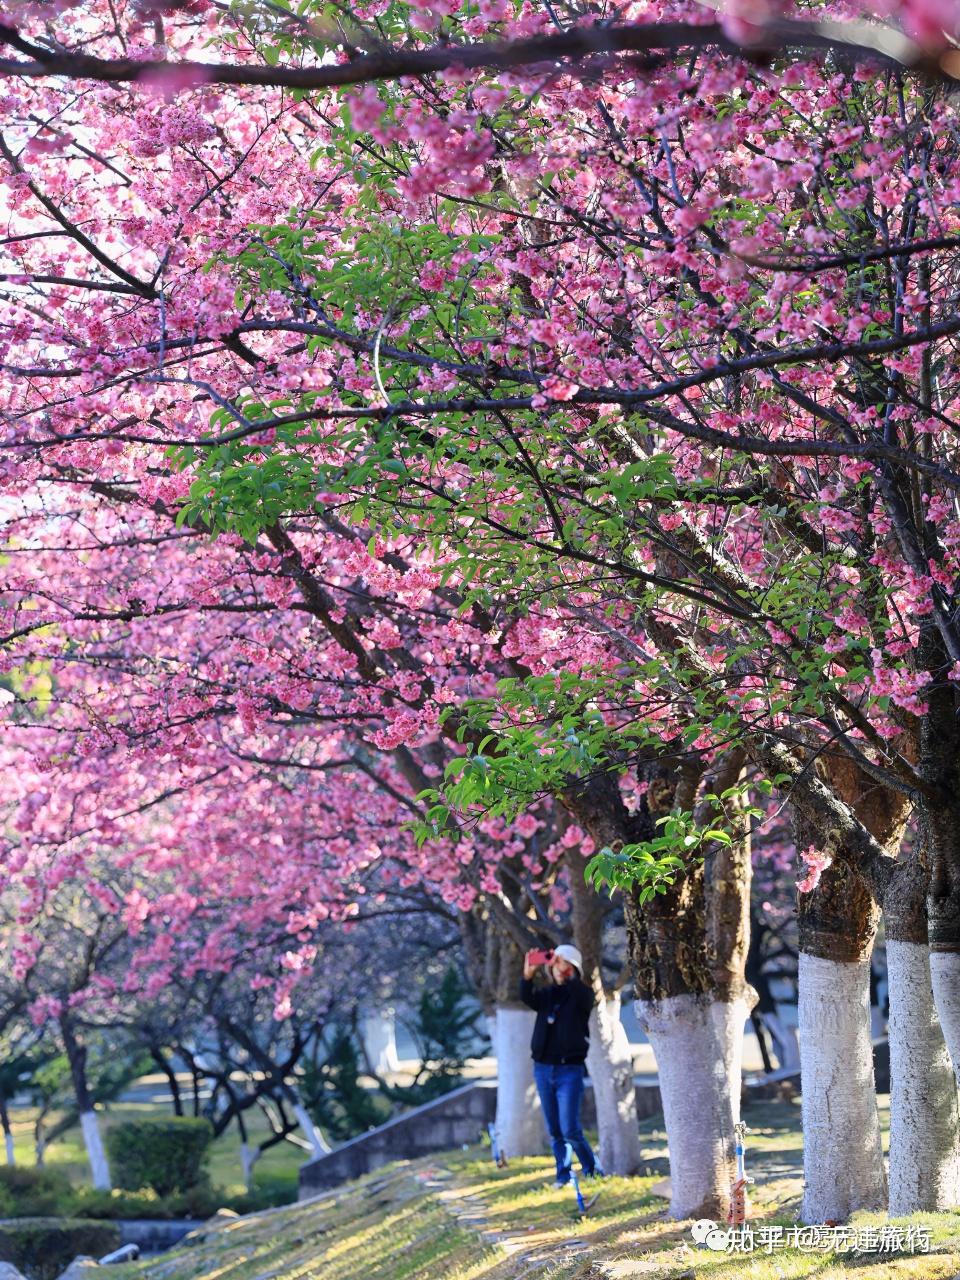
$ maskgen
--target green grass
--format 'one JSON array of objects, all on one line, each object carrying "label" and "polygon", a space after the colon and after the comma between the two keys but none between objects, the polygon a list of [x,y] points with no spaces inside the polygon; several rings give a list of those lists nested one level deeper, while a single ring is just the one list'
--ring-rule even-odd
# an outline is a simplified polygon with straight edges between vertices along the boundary
[{"label": "green grass", "polygon": [[[548,1186],[552,1163],[546,1156],[512,1161],[507,1169],[495,1170],[484,1148],[444,1153],[432,1159],[390,1166],[309,1203],[209,1224],[205,1235],[161,1258],[115,1269],[114,1280],[514,1280],[794,1280],[797,1276],[824,1280],[946,1280],[960,1271],[960,1214],[920,1215],[906,1221],[930,1228],[930,1254],[845,1256],[785,1249],[767,1255],[722,1254],[696,1248],[688,1224],[666,1218],[666,1202],[660,1194],[666,1143],[658,1118],[642,1125],[646,1176],[607,1179],[598,1204],[586,1219],[576,1218],[572,1193]],[[749,1168],[757,1180],[751,1195],[752,1222],[793,1226],[800,1198],[802,1162],[798,1104],[781,1102],[756,1105],[747,1110]],[[856,1227],[885,1225],[884,1214],[861,1214],[853,1220]]]},{"label": "green grass", "polygon": [[[243,1189],[239,1141],[236,1129],[232,1128],[213,1143],[210,1150],[209,1170],[212,1183],[231,1194],[239,1194]],[[285,1141],[269,1149],[255,1165],[254,1183],[285,1183],[294,1189],[297,1185],[299,1168],[306,1158],[305,1150]],[[44,1160],[48,1166],[58,1168],[67,1174],[75,1185],[90,1185],[89,1167],[79,1126],[74,1126],[47,1148]],[[172,1109],[155,1103],[114,1102],[100,1113],[102,1130],[106,1132],[111,1125],[122,1121],[172,1113]],[[13,1108],[11,1117],[18,1163],[29,1166],[35,1165],[33,1138],[34,1109]],[[260,1141],[269,1134],[268,1120],[255,1108],[246,1117],[252,1145]],[[48,1123],[54,1123],[58,1117],[55,1112]]]}]

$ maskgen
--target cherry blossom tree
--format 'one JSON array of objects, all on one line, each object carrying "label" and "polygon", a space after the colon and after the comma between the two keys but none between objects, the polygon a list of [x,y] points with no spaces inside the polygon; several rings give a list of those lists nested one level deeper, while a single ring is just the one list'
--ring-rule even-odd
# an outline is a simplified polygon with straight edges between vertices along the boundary
[{"label": "cherry blossom tree", "polygon": [[[852,1133],[872,1111],[864,992],[878,907],[886,911],[907,986],[925,994],[923,1071],[944,1072],[932,995],[956,1065],[960,1058],[956,741],[954,314],[957,180],[950,11],[903,5],[903,44],[867,21],[849,27],[736,8],[718,25],[680,6],[589,22],[572,10],[488,5],[475,15],[452,5],[363,11],[335,32],[257,9],[243,22],[178,6],[131,27],[115,14],[65,12],[54,48],[32,8],[4,36],[14,53],[16,127],[2,144],[10,202],[4,457],[13,532],[4,622],[18,724],[62,773],[63,751],[129,752],[155,788],[209,788],[277,718],[308,748],[307,769],[369,778],[432,835],[426,853],[403,840],[409,874],[438,878],[464,911],[481,892],[507,928],[501,878],[463,870],[512,837],[504,819],[556,795],[604,858],[634,878],[631,950],[636,968],[651,926],[675,932],[720,859],[707,795],[683,785],[682,770],[749,765],[792,803],[805,856],[800,1015],[824,1022],[823,991],[847,990],[857,1015],[833,1040],[834,1061],[856,1051],[846,1090],[830,1099]],[[845,1170],[814,1142],[826,1093],[807,1069],[808,1218],[838,1218],[884,1197],[878,1129]],[[267,886],[241,861],[264,916],[278,912],[302,866]],[[631,809],[609,777],[659,786],[664,760],[675,762],[667,791]],[[695,849],[671,883],[654,816]],[[907,805],[920,819],[923,859],[896,858]],[[919,1209],[956,1196],[949,1176],[895,1201]],[[23,798],[25,825],[41,830],[60,800]],[[204,38],[232,51],[220,70],[191,65]],[[650,988],[653,1019],[675,997],[675,974]],[[906,1124],[891,1159],[911,1165],[919,1131]],[[101,779],[91,771],[84,802],[102,811]],[[945,1169],[957,1140],[953,1121],[938,1140]],[[742,908],[747,860],[729,873]],[[709,1190],[722,1182],[722,1132]],[[338,891],[326,881],[306,913]],[[276,984],[281,1013],[294,981]],[[75,92],[71,82],[122,86]]]}]

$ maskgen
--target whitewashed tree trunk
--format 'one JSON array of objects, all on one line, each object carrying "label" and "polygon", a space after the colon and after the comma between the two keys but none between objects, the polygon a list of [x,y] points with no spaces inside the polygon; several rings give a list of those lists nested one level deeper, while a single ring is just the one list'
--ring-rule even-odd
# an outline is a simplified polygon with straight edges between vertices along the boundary
[{"label": "whitewashed tree trunk", "polygon": [[296,1116],[304,1137],[310,1144],[313,1153],[316,1157],[329,1153],[332,1149],[320,1129],[316,1126],[299,1096],[295,1092],[293,1105]]},{"label": "whitewashed tree trunk", "polygon": [[83,1111],[80,1116],[80,1122],[91,1171],[93,1186],[100,1190],[110,1190],[112,1186],[106,1153],[103,1144],[99,1124],[99,1118],[94,1111]]},{"label": "whitewashed tree trunk", "polygon": [[14,1140],[12,1133],[7,1132],[5,1137],[6,1164],[13,1167],[16,1163]]},{"label": "whitewashed tree trunk", "polygon": [[495,1014],[484,1014],[484,1021],[490,1042],[490,1054],[495,1060],[497,1056],[497,1020]]},{"label": "whitewashed tree trunk", "polygon": [[767,1012],[760,1015],[764,1026],[768,1030],[771,1037],[778,1064],[778,1069],[782,1071],[798,1070],[800,1066],[800,1051],[796,1027],[786,1023],[778,1010],[775,1014]]},{"label": "whitewashed tree trunk", "polygon": [[949,1051],[955,1074],[960,1081],[960,953],[932,951],[930,955],[931,974],[933,993],[943,1035]]},{"label": "whitewashed tree trunk", "polygon": [[632,1052],[620,1017],[620,998],[618,994],[595,1007],[591,1015],[587,1067],[593,1087],[599,1135],[599,1162],[605,1172],[625,1176],[635,1173],[640,1165],[641,1144],[639,1134]]},{"label": "whitewashed tree trunk", "polygon": [[710,1006],[710,1014],[723,1062],[723,1069],[730,1096],[730,1107],[734,1122],[739,1122],[741,1106],[743,1049],[746,1022],[749,1017],[751,1005],[742,997],[728,1002],[714,1000]]},{"label": "whitewashed tree trunk", "polygon": [[500,1146],[506,1158],[540,1154],[544,1151],[546,1139],[539,1100],[534,1080],[530,1046],[536,1014],[529,1009],[497,1005],[495,1043],[498,1071],[496,1126]]},{"label": "whitewashed tree trunk", "polygon": [[249,1192],[253,1189],[253,1175],[254,1167],[260,1156],[261,1152],[253,1147],[244,1139],[241,1143],[240,1153],[243,1175],[244,1188]]},{"label": "whitewashed tree trunk", "polygon": [[887,1203],[887,1187],[881,1143],[870,1032],[869,960],[842,963],[801,952],[799,959],[799,1028],[801,1063],[801,1094],[804,1148],[804,1193],[801,1216],[804,1223],[843,1222],[857,1209],[879,1209]]},{"label": "whitewashed tree trunk", "polygon": [[955,1209],[960,1203],[960,1114],[956,1081],[933,1001],[930,952],[926,943],[886,941],[890,1003],[889,1030],[891,1086],[890,1180],[890,1216]]},{"label": "whitewashed tree trunk", "polygon": [[743,999],[727,1003],[687,993],[658,1001],[637,1001],[638,1019],[655,1053],[669,1151],[671,1194],[670,1214],[675,1218],[708,1217],[724,1219],[734,1176],[734,1124],[739,1114],[742,1039],[747,1007]]},{"label": "whitewashed tree trunk", "polygon": [[399,1071],[400,1063],[396,1041],[396,1024],[394,1010],[388,1008],[363,1018],[361,1025],[361,1034],[366,1055],[373,1070],[380,1074]]}]

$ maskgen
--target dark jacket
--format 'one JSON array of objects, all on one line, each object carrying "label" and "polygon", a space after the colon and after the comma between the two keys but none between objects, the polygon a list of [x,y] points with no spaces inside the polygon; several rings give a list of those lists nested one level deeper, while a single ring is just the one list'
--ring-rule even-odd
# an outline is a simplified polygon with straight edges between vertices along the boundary
[{"label": "dark jacket", "polygon": [[594,1002],[593,991],[575,975],[565,983],[534,987],[533,980],[522,978],[520,985],[520,999],[538,1013],[531,1043],[532,1058],[537,1062],[552,1064],[582,1064],[586,1059],[589,1035],[589,1018]]}]

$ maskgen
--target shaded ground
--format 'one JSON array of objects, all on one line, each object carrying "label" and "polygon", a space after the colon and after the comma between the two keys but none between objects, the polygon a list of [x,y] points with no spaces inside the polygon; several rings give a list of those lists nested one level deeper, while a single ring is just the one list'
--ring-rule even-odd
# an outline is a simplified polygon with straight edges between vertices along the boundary
[{"label": "shaded ground", "polygon": [[[486,1151],[476,1148],[388,1168],[305,1204],[210,1224],[198,1238],[159,1260],[114,1269],[114,1280],[639,1280],[790,1280],[799,1276],[830,1280],[944,1280],[960,1272],[960,1214],[922,1215],[908,1221],[929,1228],[932,1252],[898,1256],[867,1254],[857,1258],[787,1249],[767,1256],[715,1253],[696,1247],[689,1226],[667,1220],[662,1190],[666,1139],[656,1120],[644,1124],[646,1175],[630,1179],[607,1179],[597,1205],[585,1220],[576,1217],[573,1195],[548,1186],[552,1162],[543,1157],[512,1161],[508,1169],[495,1170]],[[747,1114],[755,1228],[764,1223],[792,1227],[802,1186],[798,1104],[781,1102],[753,1106]],[[858,1227],[885,1225],[885,1217],[873,1213],[854,1220]]]}]

